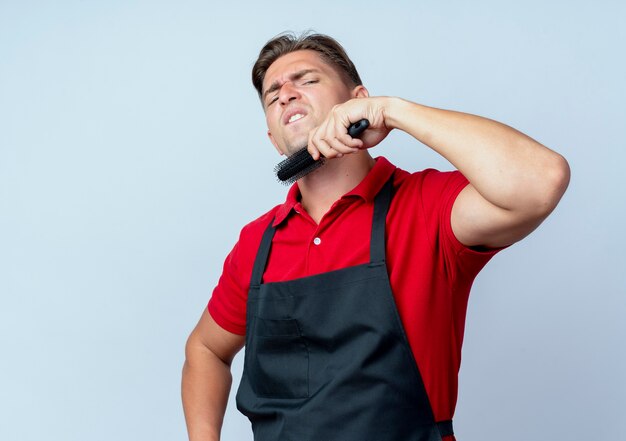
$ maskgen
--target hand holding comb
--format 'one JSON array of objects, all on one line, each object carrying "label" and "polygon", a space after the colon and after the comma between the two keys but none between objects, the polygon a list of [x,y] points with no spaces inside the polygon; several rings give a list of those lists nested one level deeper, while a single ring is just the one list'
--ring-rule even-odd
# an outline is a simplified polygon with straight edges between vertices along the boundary
[{"label": "hand holding comb", "polygon": [[[275,166],[274,171],[279,181],[285,185],[289,185],[316,169],[323,165],[325,158],[321,157],[316,162],[312,157],[305,146]],[[357,122],[352,124],[348,128],[348,134],[354,138],[359,137],[369,126],[369,121],[366,119],[362,119]]]}]

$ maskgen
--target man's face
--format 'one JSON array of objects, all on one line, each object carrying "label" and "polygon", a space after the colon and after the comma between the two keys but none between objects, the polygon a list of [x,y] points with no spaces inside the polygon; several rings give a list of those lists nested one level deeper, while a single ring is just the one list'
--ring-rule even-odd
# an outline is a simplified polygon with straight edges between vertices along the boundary
[{"label": "man's face", "polygon": [[281,154],[289,155],[306,146],[309,131],[319,125],[325,118],[334,105],[342,103],[352,98],[361,86],[351,89],[343,82],[340,74],[323,60],[317,52],[309,50],[300,50],[282,56],[272,63],[268,69],[264,78],[262,99],[265,112],[270,140]]}]

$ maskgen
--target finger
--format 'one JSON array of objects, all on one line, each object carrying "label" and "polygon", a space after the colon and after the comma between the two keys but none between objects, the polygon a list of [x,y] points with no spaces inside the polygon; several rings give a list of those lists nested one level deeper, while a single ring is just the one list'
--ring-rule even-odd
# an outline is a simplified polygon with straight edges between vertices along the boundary
[{"label": "finger", "polygon": [[332,148],[336,153],[329,153],[334,155],[354,152],[358,146],[358,143],[354,143],[352,138],[347,133],[347,129],[340,123],[339,119],[334,117],[334,114],[330,114],[329,116],[318,128],[312,139],[314,143],[319,143],[319,141],[324,141],[323,147],[328,146]]},{"label": "finger", "polygon": [[328,149],[327,143],[321,141],[328,137],[329,127],[329,118],[326,118],[320,125],[313,129],[309,132],[309,136],[308,145],[312,147],[309,151],[314,159],[318,160],[321,155],[328,157],[325,155],[329,154]]},{"label": "finger", "polygon": [[309,136],[307,144],[307,150],[314,160],[319,160],[322,154],[319,150],[316,145],[318,143],[315,141],[315,137],[317,130],[318,129],[313,129],[309,132]]},{"label": "finger", "polygon": [[308,150],[314,160],[318,160],[322,156],[326,158],[332,158],[336,156],[337,152],[332,149],[332,148],[323,137],[324,127],[320,126],[317,128],[312,130],[309,137],[308,144]]},{"label": "finger", "polygon": [[321,140],[313,141],[316,149],[326,158],[331,159],[336,157],[340,153],[331,146],[330,146],[326,140],[320,139]]},{"label": "finger", "polygon": [[352,153],[358,151],[358,148],[352,147],[343,143],[340,139],[336,138],[330,138],[332,139],[327,139],[325,140],[328,145],[334,150],[338,153],[346,154],[347,153]]},{"label": "finger", "polygon": [[354,149],[357,149],[361,147],[363,143],[358,138],[353,138],[348,134],[348,130],[344,123],[340,121],[336,121],[334,127],[335,133],[334,135],[337,140],[347,147]]}]

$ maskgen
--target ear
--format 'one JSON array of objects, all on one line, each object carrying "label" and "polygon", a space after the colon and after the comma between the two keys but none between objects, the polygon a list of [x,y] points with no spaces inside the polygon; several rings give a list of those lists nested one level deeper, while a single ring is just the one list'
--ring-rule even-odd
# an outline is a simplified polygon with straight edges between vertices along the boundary
[{"label": "ear", "polygon": [[267,134],[269,139],[274,146],[277,151],[281,156],[285,154],[280,150],[276,141],[270,131],[268,129]]},{"label": "ear", "polygon": [[359,85],[352,89],[351,94],[353,98],[365,98],[369,97],[369,93],[367,89],[363,85]]}]

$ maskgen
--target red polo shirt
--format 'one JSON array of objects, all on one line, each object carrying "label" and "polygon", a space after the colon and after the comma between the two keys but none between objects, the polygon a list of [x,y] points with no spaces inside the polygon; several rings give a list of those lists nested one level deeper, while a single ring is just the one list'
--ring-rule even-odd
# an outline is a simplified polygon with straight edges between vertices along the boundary
[{"label": "red polo shirt", "polygon": [[299,201],[300,194],[297,184],[292,186],[285,201],[242,229],[239,240],[225,261],[223,273],[208,305],[209,311],[215,321],[226,330],[241,335],[245,334],[246,303],[253,264],[264,230],[272,218],[277,227],[263,281],[274,282],[299,278],[368,262],[374,198],[388,178],[393,174],[394,194],[386,220],[387,242],[387,264],[390,281],[398,310],[413,353],[418,365],[437,421],[452,419],[457,397],[457,385],[468,296],[474,277],[497,251],[479,252],[463,246],[453,235],[450,222],[452,206],[457,195],[468,183],[459,172],[441,172],[431,169],[411,174],[394,166],[381,156],[370,172],[358,186],[335,202],[318,224],[306,213]]}]

